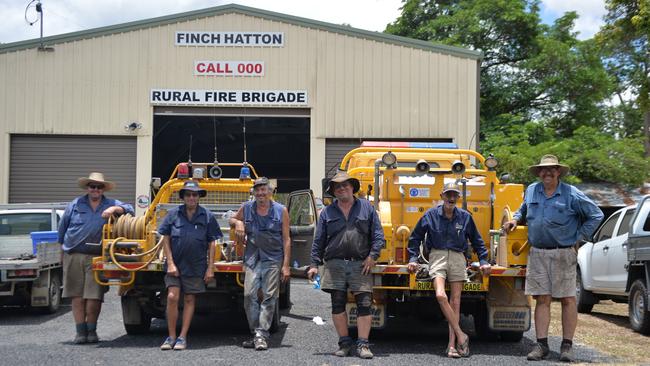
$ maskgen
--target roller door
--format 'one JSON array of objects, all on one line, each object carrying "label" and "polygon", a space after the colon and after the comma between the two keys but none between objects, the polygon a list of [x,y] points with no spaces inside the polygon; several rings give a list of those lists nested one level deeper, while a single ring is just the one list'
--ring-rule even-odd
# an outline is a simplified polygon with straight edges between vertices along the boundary
[{"label": "roller door", "polygon": [[333,177],[336,173],[343,157],[351,150],[360,146],[362,139],[326,139],[326,154],[325,177],[329,178]]},{"label": "roller door", "polygon": [[103,172],[106,178],[116,183],[116,188],[106,194],[111,197],[133,204],[135,199],[136,163],[136,137],[47,135],[12,135],[10,150],[9,203],[36,202],[66,202],[84,192],[77,185],[77,178],[87,177],[91,171]]}]

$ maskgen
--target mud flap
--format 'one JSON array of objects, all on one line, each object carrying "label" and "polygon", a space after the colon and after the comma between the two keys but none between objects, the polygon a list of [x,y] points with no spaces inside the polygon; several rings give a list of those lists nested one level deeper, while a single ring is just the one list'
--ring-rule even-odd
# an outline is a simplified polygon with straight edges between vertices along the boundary
[{"label": "mud flap", "polygon": [[487,302],[488,327],[494,331],[512,331],[521,332],[529,330],[531,325],[531,310],[527,296],[524,295],[524,277],[490,277],[490,285]]},{"label": "mud flap", "polygon": [[[384,304],[378,304],[374,303],[371,308],[372,319],[372,323],[371,327],[374,329],[381,329],[385,327],[386,323],[386,313]],[[356,303],[346,303],[346,311],[348,315],[348,327],[356,326],[357,322],[357,308]]]},{"label": "mud flap", "polygon": [[49,288],[51,272],[50,270],[41,271],[41,272],[38,278],[32,283],[31,292],[31,307],[40,307],[49,306]]}]

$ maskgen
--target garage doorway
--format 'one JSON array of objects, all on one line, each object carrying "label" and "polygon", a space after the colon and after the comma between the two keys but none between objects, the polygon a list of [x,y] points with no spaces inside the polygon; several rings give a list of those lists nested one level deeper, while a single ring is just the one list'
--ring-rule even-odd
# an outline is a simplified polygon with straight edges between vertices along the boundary
[{"label": "garage doorway", "polygon": [[[255,168],[259,175],[277,179],[279,194],[301,189],[309,188],[309,163],[310,149],[309,144],[310,120],[308,116],[278,115],[236,115],[238,111],[222,111],[221,115],[205,115],[198,110],[189,115],[177,110],[173,113],[155,113],[154,121],[152,176],[161,178],[163,182],[168,179],[176,164],[187,161],[189,157],[191,135],[192,143],[191,158],[193,162],[205,162],[209,163],[214,161],[214,152],[215,128],[218,159],[221,162],[231,162],[238,163],[243,161],[244,134],[243,129],[245,123],[246,130],[247,159]],[[224,169],[224,176],[234,176],[234,172]],[[213,109],[208,109],[207,113],[214,113]]]}]

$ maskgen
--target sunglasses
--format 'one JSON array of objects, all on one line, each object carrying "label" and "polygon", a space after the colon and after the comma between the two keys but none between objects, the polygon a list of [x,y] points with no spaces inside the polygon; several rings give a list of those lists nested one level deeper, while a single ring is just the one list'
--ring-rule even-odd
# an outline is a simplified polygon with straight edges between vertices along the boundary
[{"label": "sunglasses", "polygon": [[103,190],[105,186],[104,185],[92,184],[88,184],[87,187],[91,189]]},{"label": "sunglasses", "polygon": [[198,197],[199,195],[199,193],[197,192],[185,192],[183,195],[183,196],[196,197],[194,196]]},{"label": "sunglasses", "polygon": [[334,183],[332,186],[333,190],[336,190],[340,188],[346,188],[352,185],[348,182],[346,181],[344,182],[338,183]]}]

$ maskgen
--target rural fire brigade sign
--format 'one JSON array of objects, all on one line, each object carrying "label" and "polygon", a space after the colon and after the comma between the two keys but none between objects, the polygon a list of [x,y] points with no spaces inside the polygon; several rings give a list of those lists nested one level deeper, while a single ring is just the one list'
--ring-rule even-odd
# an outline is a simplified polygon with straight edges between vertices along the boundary
[{"label": "rural fire brigade sign", "polygon": [[308,100],[307,91],[301,90],[196,90],[174,89],[152,89],[150,97],[151,104],[156,105],[206,105],[210,106],[217,105],[266,105],[289,106],[308,106]]},{"label": "rural fire brigade sign", "polygon": [[194,70],[194,75],[223,76],[264,76],[264,61],[195,61]]}]

